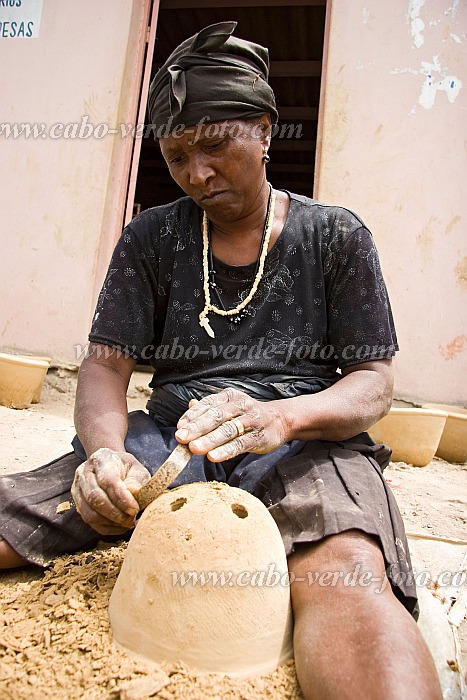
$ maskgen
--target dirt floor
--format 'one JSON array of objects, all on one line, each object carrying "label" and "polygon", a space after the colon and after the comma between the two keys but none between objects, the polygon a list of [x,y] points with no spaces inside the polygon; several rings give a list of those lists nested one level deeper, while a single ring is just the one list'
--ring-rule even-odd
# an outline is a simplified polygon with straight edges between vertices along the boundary
[{"label": "dirt floor", "polygon": [[[105,545],[88,553],[60,558],[44,573],[34,566],[0,574],[0,697],[5,700],[74,699],[138,700],[145,698],[200,700],[204,698],[251,700],[266,698],[301,698],[292,661],[269,675],[242,681],[198,673],[181,664],[150,667],[144,662],[132,659],[112,645],[107,612],[108,601],[126,550],[122,546]],[[48,372],[40,403],[20,412],[0,406],[0,475],[34,468],[70,451],[70,441],[74,434],[73,411],[76,374],[67,370],[54,369]],[[467,465],[454,465],[435,459],[426,468],[415,468],[402,463],[391,464],[385,472],[401,510],[407,531],[459,541],[467,541]],[[129,410],[144,408],[147,399],[149,374],[136,372],[132,378],[128,394]],[[467,667],[467,621],[460,628],[464,667]]]}]

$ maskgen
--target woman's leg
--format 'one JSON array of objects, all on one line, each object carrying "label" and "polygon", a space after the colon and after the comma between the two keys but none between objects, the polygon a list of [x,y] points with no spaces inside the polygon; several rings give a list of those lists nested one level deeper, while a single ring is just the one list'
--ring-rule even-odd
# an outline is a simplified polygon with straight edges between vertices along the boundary
[{"label": "woman's leg", "polygon": [[306,700],[355,700],[441,700],[442,695],[433,659],[415,621],[393,594],[389,583],[384,587],[385,569],[383,556],[375,541],[360,531],[354,530],[326,538],[319,543],[299,546],[296,552],[289,557],[289,569],[295,579],[290,586],[295,624],[294,633],[295,659],[299,683]]},{"label": "woman's leg", "polygon": [[22,558],[4,539],[0,538],[0,569],[8,569],[23,566],[28,564],[28,561]]},{"label": "woman's leg", "polygon": [[80,457],[73,453],[69,453],[33,470],[0,476],[0,569],[14,568],[35,562],[42,567],[46,566],[58,556],[93,544],[98,538],[98,534],[85,524],[73,506],[70,490],[76,469],[82,461]]}]

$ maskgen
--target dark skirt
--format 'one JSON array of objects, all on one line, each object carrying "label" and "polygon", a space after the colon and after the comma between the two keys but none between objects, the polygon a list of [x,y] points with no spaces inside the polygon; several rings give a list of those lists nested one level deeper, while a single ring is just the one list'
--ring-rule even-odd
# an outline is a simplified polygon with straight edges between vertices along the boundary
[{"label": "dark skirt", "polygon": [[[316,542],[328,536],[356,529],[378,539],[385,561],[387,574],[395,594],[412,615],[417,615],[417,599],[403,523],[395,500],[382,475],[382,469],[389,462],[390,452],[386,447],[376,444],[364,433],[349,440],[338,442],[313,441],[309,442],[293,441],[266,455],[247,454],[222,463],[211,463],[204,456],[193,455],[188,465],[170,488],[198,481],[221,481],[246,490],[258,497],[268,508],[281,533],[286,553],[290,554],[298,544]],[[86,458],[83,449],[76,437],[73,443],[74,451],[35,470],[0,477],[0,534],[26,561],[46,567],[59,555],[91,547],[102,537],[82,521],[73,504],[70,490],[76,468]],[[154,474],[175,446],[174,428],[159,428],[146,413],[138,411],[129,414],[129,430],[125,444],[127,451],[133,454]]]}]

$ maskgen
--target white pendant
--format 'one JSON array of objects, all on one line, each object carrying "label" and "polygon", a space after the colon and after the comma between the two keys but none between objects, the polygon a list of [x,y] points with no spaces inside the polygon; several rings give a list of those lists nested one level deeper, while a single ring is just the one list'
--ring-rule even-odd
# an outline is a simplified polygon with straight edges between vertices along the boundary
[{"label": "white pendant", "polygon": [[203,317],[202,319],[201,317],[199,322],[201,327],[203,327],[207,333],[211,338],[214,338],[215,336],[214,332],[211,326],[207,317]]}]

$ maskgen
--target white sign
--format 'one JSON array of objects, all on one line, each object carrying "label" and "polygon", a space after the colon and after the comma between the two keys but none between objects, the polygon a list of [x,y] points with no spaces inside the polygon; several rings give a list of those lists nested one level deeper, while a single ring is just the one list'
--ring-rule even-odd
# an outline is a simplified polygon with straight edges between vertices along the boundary
[{"label": "white sign", "polygon": [[39,34],[42,12],[43,0],[0,0],[0,40],[10,38],[23,38],[25,39],[38,38]]}]

